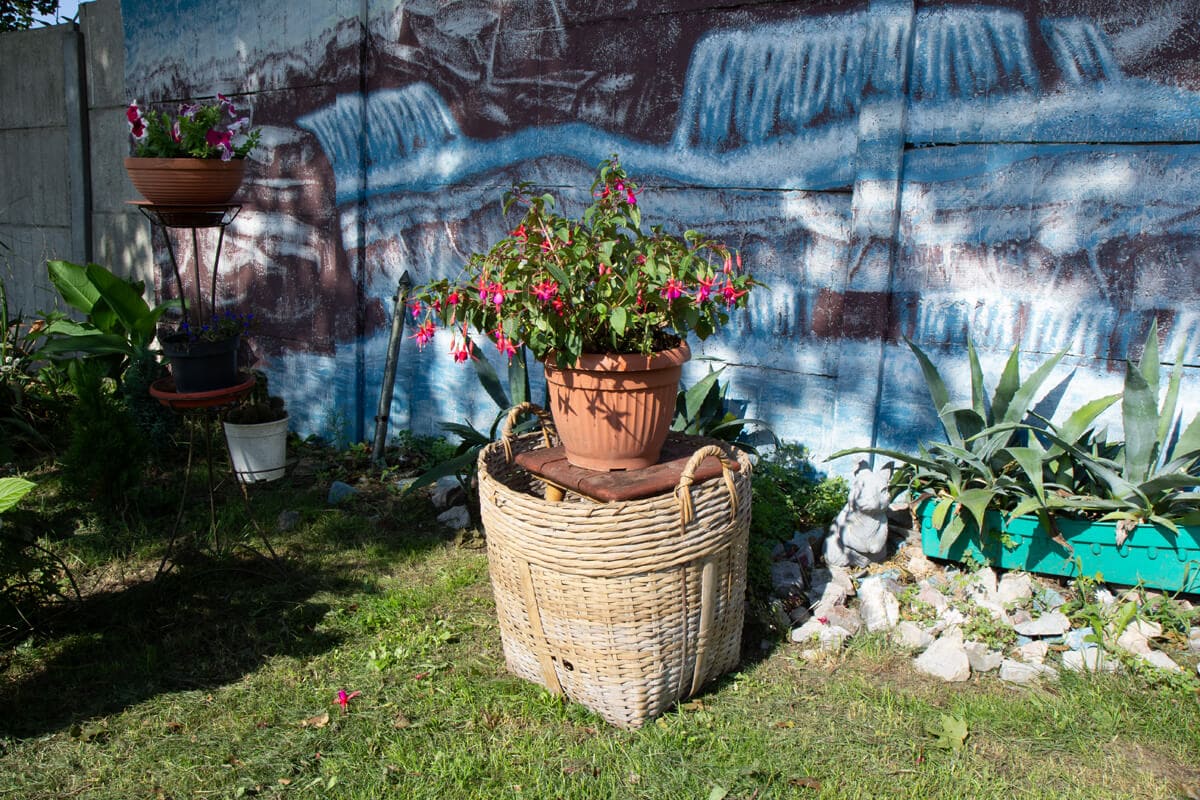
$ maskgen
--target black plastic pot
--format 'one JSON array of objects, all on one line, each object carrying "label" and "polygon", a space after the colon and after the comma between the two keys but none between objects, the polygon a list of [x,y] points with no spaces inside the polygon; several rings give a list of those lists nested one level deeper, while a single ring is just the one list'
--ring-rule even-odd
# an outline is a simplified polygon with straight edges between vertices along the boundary
[{"label": "black plastic pot", "polygon": [[204,392],[231,387],[239,382],[237,358],[240,335],[217,341],[201,341],[191,342],[186,334],[176,334],[161,340],[164,355],[168,359],[176,391],[180,393]]}]

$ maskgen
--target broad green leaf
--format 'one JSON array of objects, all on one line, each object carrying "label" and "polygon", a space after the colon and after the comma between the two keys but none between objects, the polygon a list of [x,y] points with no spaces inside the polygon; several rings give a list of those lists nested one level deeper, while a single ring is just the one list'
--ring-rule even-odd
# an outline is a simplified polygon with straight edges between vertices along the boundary
[{"label": "broad green leaf", "polygon": [[944,530],[940,538],[939,547],[941,554],[948,554],[950,549],[961,535],[965,529],[963,518],[961,514],[956,514],[951,520]]},{"label": "broad green leaf", "polygon": [[609,321],[614,332],[619,336],[623,336],[626,330],[627,318],[627,312],[625,306],[615,306],[610,313]]},{"label": "broad green leaf", "polygon": [[1041,509],[1044,504],[1036,497],[1025,497],[1010,511],[1007,518],[1009,522],[1020,517]]},{"label": "broad green leaf", "polygon": [[1184,458],[1188,454],[1200,451],[1200,414],[1197,414],[1187,426],[1177,440],[1172,455],[1173,459]]},{"label": "broad green leaf", "polygon": [[1045,494],[1043,482],[1043,452],[1038,449],[1027,447],[1010,447],[1006,450],[1013,458],[1032,484],[1038,504],[1045,504]]},{"label": "broad green leaf", "polygon": [[[905,337],[906,342],[918,360],[920,365],[935,409],[940,415],[949,402],[949,396],[945,384],[936,367],[924,352],[911,340]],[[944,419],[942,423],[948,439],[954,444],[961,444],[961,439],[956,428],[946,426]]]},{"label": "broad green leaf", "polygon": [[1159,360],[1157,318],[1154,318],[1148,331],[1141,358],[1136,364],[1137,369],[1145,379],[1146,383],[1153,387],[1156,395],[1159,383],[1159,371],[1160,367]]},{"label": "broad green leaf", "polygon": [[931,522],[935,529],[939,530],[944,526],[947,515],[954,506],[954,498],[950,497],[946,497],[938,501],[935,506],[931,516]]},{"label": "broad green leaf", "polygon": [[[1186,341],[1182,341],[1177,351],[1173,364],[1167,390],[1159,416],[1159,424],[1157,432],[1157,440],[1160,450],[1159,455],[1161,460],[1165,461],[1171,458],[1173,449],[1169,445],[1168,439],[1175,422],[1176,409],[1183,371],[1183,360]],[[1157,392],[1157,383],[1153,383],[1154,388]]]},{"label": "broad green leaf", "polygon": [[1019,363],[1019,344],[1012,350],[1005,364],[992,401],[992,417],[995,422],[1006,418],[1009,405],[1020,386]]},{"label": "broad green leaf", "polygon": [[985,530],[985,514],[995,495],[993,490],[978,488],[971,488],[961,493],[958,498],[960,504],[970,512],[977,525],[978,531],[982,534]]},{"label": "broad green leaf", "polygon": [[971,379],[971,390],[972,406],[980,419],[984,421],[985,426],[991,422],[987,419],[986,398],[986,389],[984,382],[981,365],[972,339],[968,335],[967,348]]},{"label": "broad green leaf", "polygon": [[498,374],[487,359],[473,352],[471,360],[479,379],[480,383],[499,408],[507,408],[512,405],[501,384]]},{"label": "broad green leaf", "polygon": [[0,513],[4,513],[13,507],[27,494],[34,488],[35,483],[17,477],[0,478]]},{"label": "broad green leaf", "polygon": [[47,264],[49,278],[65,301],[74,308],[86,314],[90,314],[96,302],[100,297],[100,293],[88,278],[85,266],[61,260],[51,260]]},{"label": "broad green leaf", "polygon": [[1158,427],[1156,391],[1148,384],[1143,373],[1131,364],[1127,364],[1122,407],[1125,442],[1124,455],[1124,477],[1135,485],[1143,482],[1149,474],[1155,454],[1156,436]]},{"label": "broad green leaf", "polygon": [[127,282],[117,277],[100,265],[88,264],[86,270],[88,278],[96,287],[108,306],[112,309],[127,331],[134,333],[139,340],[147,342],[154,336],[154,321],[149,307],[142,296]]},{"label": "broad green leaf", "polygon": [[523,345],[517,348],[517,353],[510,361],[508,367],[508,381],[512,407],[530,401],[530,391],[527,364],[527,348]]},{"label": "broad green leaf", "polygon": [[444,421],[439,423],[439,427],[445,431],[457,435],[466,443],[470,445],[480,445],[489,443],[491,441],[488,436],[468,423],[457,423]]},{"label": "broad green leaf", "polygon": [[125,337],[119,335],[92,330],[87,330],[78,334],[49,338],[38,352],[48,356],[68,354],[101,355],[115,355],[132,356],[135,352]]},{"label": "broad green leaf", "polygon": [[1100,414],[1105,411],[1121,398],[1121,394],[1115,394],[1093,400],[1085,404],[1071,414],[1058,430],[1060,436],[1065,440],[1071,442],[1077,442]]},{"label": "broad green leaf", "polygon": [[993,408],[993,413],[998,421],[1021,422],[1033,404],[1035,396],[1045,381],[1065,355],[1067,351],[1063,350],[1052,356],[1038,367],[1016,390],[1002,416]]}]

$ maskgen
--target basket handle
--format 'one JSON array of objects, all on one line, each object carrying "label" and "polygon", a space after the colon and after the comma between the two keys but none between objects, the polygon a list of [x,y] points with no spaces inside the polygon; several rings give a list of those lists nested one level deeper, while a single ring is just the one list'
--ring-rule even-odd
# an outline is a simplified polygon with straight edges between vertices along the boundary
[{"label": "basket handle", "polygon": [[681,525],[685,527],[693,521],[695,515],[690,490],[694,480],[694,473],[706,458],[717,457],[720,461],[722,468],[722,476],[730,498],[731,516],[736,516],[738,508],[737,492],[732,473],[738,465],[724,448],[714,443],[697,449],[689,459],[682,472],[675,494],[680,510]]},{"label": "basket handle", "polygon": [[537,416],[540,422],[545,447],[551,447],[551,434],[557,436],[550,414],[539,406],[530,402],[525,402],[510,408],[502,428],[502,443],[507,463],[511,463],[513,459],[512,444],[515,438],[513,430],[520,416],[527,413]]}]

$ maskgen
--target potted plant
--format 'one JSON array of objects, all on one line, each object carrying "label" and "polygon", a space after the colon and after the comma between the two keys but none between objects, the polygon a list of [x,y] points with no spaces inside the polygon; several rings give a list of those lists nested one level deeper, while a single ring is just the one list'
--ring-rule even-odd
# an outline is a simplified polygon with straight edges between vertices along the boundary
[{"label": "potted plant", "polygon": [[233,470],[242,483],[273,481],[283,476],[286,462],[286,442],[288,430],[288,416],[283,399],[269,394],[266,375],[255,370],[256,384],[247,401],[227,413],[224,422],[224,430]]},{"label": "potted plant", "polygon": [[148,202],[160,206],[207,206],[228,204],[242,183],[246,155],[259,143],[259,131],[249,129],[249,121],[226,96],[218,94],[216,103],[182,104],[175,115],[151,109],[143,112],[135,99],[127,108],[126,116],[135,145],[135,157],[125,158],[125,167],[135,187]]},{"label": "potted plant", "polygon": [[[972,401],[961,406],[951,402],[945,383],[930,359],[913,342],[908,342],[921,366],[948,442],[924,442],[916,455],[878,448],[839,451],[830,458],[857,452],[880,453],[907,463],[895,482],[912,496],[926,554],[938,557],[980,560],[998,566],[1059,575],[1099,574],[1114,582],[1188,591],[1200,589],[1200,440],[1200,414],[1185,424],[1177,410],[1182,373],[1182,348],[1160,401],[1157,324],[1151,326],[1141,360],[1127,362],[1123,393],[1093,399],[1055,423],[1044,408],[1037,414],[1039,389],[1064,354],[1056,354],[1022,382],[1018,367],[1019,348],[1014,348],[990,401],[974,347],[968,343]],[[1119,401],[1125,438],[1113,440],[1093,427],[1100,415]]]},{"label": "potted plant", "polygon": [[170,363],[176,393],[209,392],[237,385],[240,380],[238,368],[238,353],[242,335],[248,332],[253,322],[253,313],[242,314],[229,310],[213,314],[206,322],[194,323],[185,317],[176,331],[160,331],[159,342],[164,355]]},{"label": "potted plant", "polygon": [[631,181],[615,155],[601,163],[591,189],[592,201],[579,219],[557,213],[553,195],[533,193],[529,184],[518,184],[504,196],[504,213],[516,206],[525,209],[517,225],[486,252],[472,255],[459,278],[437,280],[417,290],[411,311],[421,322],[414,337],[421,346],[431,341],[438,322],[452,331],[451,353],[462,363],[474,356],[473,331],[491,340],[501,353],[511,358],[523,344],[544,366],[554,424],[571,464],[590,469],[635,469],[655,464],[671,423],[682,364],[689,359],[688,333],[704,340],[728,321],[730,311],[743,306],[756,281],[742,270],[741,259],[726,246],[690,230],[681,237],[668,234],[659,226],[643,227],[638,185]]}]

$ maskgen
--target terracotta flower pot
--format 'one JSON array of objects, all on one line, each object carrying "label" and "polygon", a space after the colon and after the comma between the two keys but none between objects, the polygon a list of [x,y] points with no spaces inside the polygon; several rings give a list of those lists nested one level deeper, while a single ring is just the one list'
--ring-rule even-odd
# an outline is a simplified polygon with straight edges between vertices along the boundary
[{"label": "terracotta flower pot", "polygon": [[222,205],[229,203],[238,190],[244,177],[245,159],[230,160],[187,158],[149,158],[129,157],[124,160],[125,167],[134,186],[148,202],[162,206]]},{"label": "terracotta flower pot", "polygon": [[656,464],[672,422],[682,366],[690,357],[690,350],[685,341],[678,347],[651,355],[621,354],[583,355],[573,368],[560,369],[547,360],[545,371],[551,414],[569,462],[578,467],[602,471],[640,469]]}]

